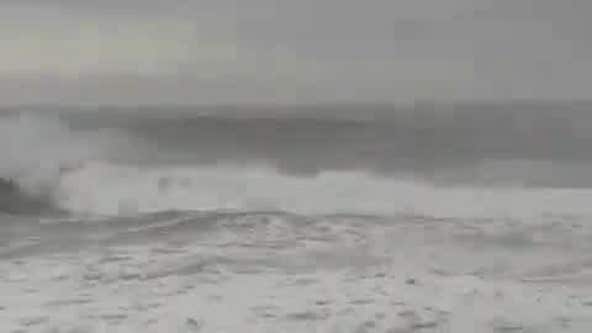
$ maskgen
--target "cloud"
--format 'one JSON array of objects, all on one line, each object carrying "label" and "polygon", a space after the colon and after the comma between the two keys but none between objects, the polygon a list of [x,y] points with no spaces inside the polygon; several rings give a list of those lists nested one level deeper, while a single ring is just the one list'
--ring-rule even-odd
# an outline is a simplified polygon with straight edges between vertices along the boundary
[{"label": "cloud", "polygon": [[0,26],[0,53],[2,57],[0,64],[0,75],[33,74],[68,76],[78,76],[88,74],[113,73],[133,73],[154,74],[167,73],[175,70],[176,65],[192,60],[192,49],[195,45],[195,33],[191,24],[182,21],[160,20],[146,20],[138,19],[124,22],[106,19],[101,20],[60,17],[59,20],[46,20],[35,22],[19,22],[1,21]]},{"label": "cloud", "polygon": [[[0,93],[2,100],[24,101],[45,98],[78,102],[81,98],[64,88],[82,86],[87,99],[100,102],[125,101],[130,103],[153,100],[214,101],[304,101],[333,100],[396,101],[416,98],[431,99],[581,98],[589,96],[582,87],[591,86],[592,38],[586,32],[592,28],[586,14],[592,7],[589,1],[577,0],[376,0],[254,0],[250,1],[226,0],[208,1],[186,0],[125,0],[85,1],[63,0],[6,0],[0,4],[0,85],[15,93]],[[110,88],[116,86],[128,91],[128,98]],[[46,88],[43,93],[25,94],[42,86]]]}]

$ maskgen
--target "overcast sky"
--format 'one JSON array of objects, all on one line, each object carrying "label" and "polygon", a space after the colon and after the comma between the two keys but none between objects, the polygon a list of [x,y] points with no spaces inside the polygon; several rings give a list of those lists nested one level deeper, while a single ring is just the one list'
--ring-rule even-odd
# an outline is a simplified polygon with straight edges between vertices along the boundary
[{"label": "overcast sky", "polygon": [[406,102],[416,99],[472,100],[477,99],[588,99],[592,89],[592,0],[200,0],[0,0],[0,104],[37,103],[82,104],[144,104],[157,103],[198,104],[227,103],[307,103],[341,101],[374,102]]}]

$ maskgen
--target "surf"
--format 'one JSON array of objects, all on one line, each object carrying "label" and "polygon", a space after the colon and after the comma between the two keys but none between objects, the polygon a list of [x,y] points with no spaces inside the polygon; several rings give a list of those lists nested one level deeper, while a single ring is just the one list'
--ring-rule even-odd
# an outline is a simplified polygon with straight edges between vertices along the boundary
[{"label": "surf", "polygon": [[111,136],[99,131],[77,131],[70,128],[69,124],[56,115],[25,112],[20,112],[0,116],[0,212],[12,214],[31,214],[62,213],[68,211],[61,208],[58,203],[60,195],[59,186],[62,176],[80,167],[84,163],[93,159],[108,160],[107,151],[112,147],[116,147]]},{"label": "surf", "polygon": [[283,174],[268,166],[257,165],[208,167],[196,165],[148,167],[121,165],[96,161],[87,163],[83,167],[67,173],[61,178],[58,188],[61,195],[58,201],[61,208],[76,213],[95,215],[129,215],[170,211],[278,211],[308,215],[345,214],[363,214],[377,216],[407,215],[412,216],[433,216],[447,218],[478,218],[517,219],[535,222],[555,216],[592,216],[592,210],[588,203],[592,198],[592,189],[576,189],[530,188],[517,186],[495,187],[460,186],[438,186],[418,179],[389,177],[354,171],[326,171],[310,177],[305,177]]},{"label": "surf", "polygon": [[[591,188],[551,188],[522,186],[518,179],[511,178],[507,184],[496,180],[496,176],[516,173],[515,163],[485,167],[474,174],[461,168],[464,177],[455,182],[440,184],[408,172],[377,173],[370,168],[318,168],[313,172],[290,172],[276,155],[255,154],[253,158],[243,158],[238,148],[212,157],[207,151],[219,152],[217,142],[235,142],[236,138],[228,134],[210,137],[211,131],[201,136],[192,135],[202,127],[184,128],[190,134],[184,140],[167,142],[156,135],[152,142],[130,129],[110,130],[106,124],[100,126],[93,122],[77,127],[57,116],[22,113],[17,115],[0,116],[0,179],[4,180],[0,210],[16,212],[39,212],[49,208],[75,215],[90,216],[125,216],[168,211],[279,211],[306,214],[414,215],[459,218],[494,218],[538,220],[541,216],[592,216],[592,209],[589,205],[592,195]],[[290,154],[290,167],[301,159],[314,164],[318,151],[298,150],[298,154]],[[280,136],[275,143],[277,150],[293,148],[297,138],[285,140]],[[157,134],[162,125],[168,131],[177,133],[179,127],[159,124],[149,128]],[[476,179],[492,179],[493,185],[467,182],[464,178]],[[382,160],[388,152],[377,150],[370,158]],[[532,174],[530,162],[521,166]],[[178,153],[190,157],[178,159]],[[438,175],[447,174],[440,169]]]}]

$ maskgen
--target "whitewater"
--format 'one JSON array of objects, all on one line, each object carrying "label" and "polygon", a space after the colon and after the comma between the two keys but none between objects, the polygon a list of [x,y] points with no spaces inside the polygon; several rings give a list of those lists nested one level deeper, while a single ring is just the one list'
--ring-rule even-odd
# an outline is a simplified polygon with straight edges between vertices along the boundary
[{"label": "whitewater", "polygon": [[[588,182],[587,135],[579,112],[562,118],[544,111],[503,109],[485,114],[460,109],[451,118],[418,116],[405,111],[359,118],[347,114],[315,112],[273,113],[193,112],[174,110],[14,111],[0,117],[0,179],[14,181],[14,190],[3,190],[1,204],[7,207],[19,199],[21,210],[0,209],[0,330],[5,331],[49,332],[489,332],[589,332],[592,320],[590,226],[592,190]],[[550,129],[555,134],[553,142],[548,139]],[[39,202],[52,209],[39,210]]]}]

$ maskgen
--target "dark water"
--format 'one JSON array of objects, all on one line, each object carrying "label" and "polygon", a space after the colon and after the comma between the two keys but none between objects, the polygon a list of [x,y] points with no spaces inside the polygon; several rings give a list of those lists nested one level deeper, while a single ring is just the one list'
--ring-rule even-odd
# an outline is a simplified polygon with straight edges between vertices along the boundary
[{"label": "dark water", "polygon": [[259,163],[273,166],[284,173],[310,177],[324,170],[359,170],[386,175],[407,175],[445,183],[517,183],[533,186],[572,187],[589,187],[592,183],[592,174],[589,167],[592,160],[592,103],[573,103],[532,103],[439,105],[419,104],[412,107],[349,105],[310,107],[158,107],[131,110],[105,109],[84,112],[71,112],[62,117],[76,129],[114,128],[132,134],[134,139],[142,141],[146,150],[134,149],[134,153],[114,154],[114,158],[127,162],[184,164],[193,163],[214,165],[223,163],[240,164]]}]

